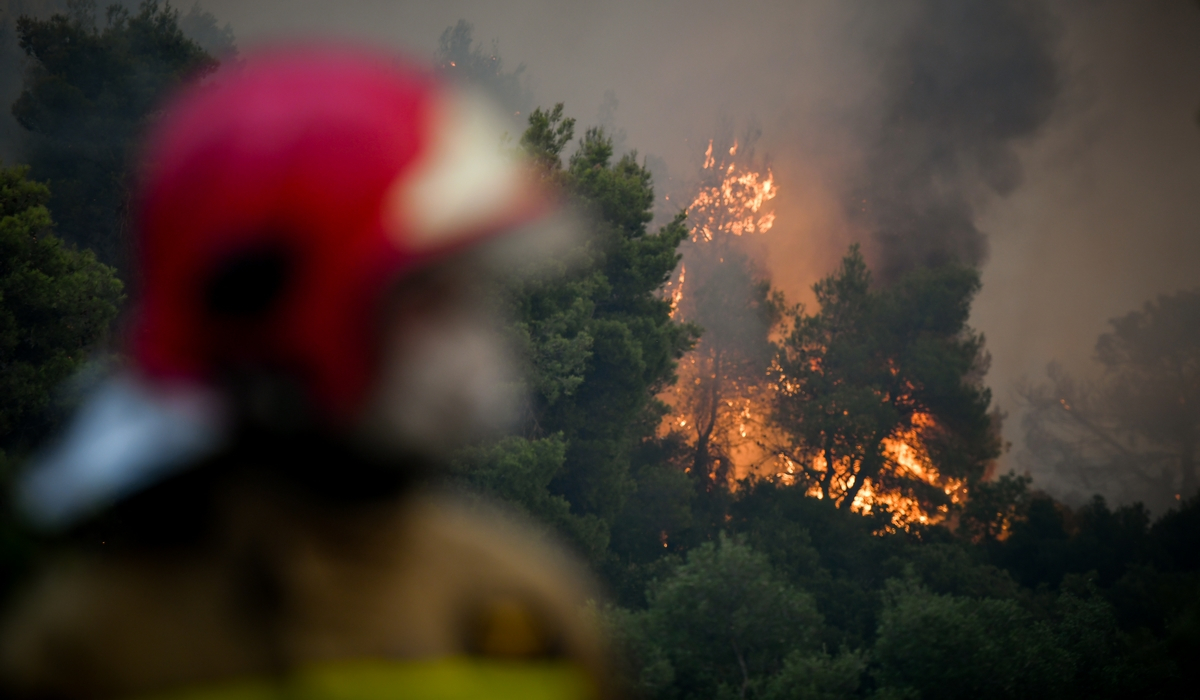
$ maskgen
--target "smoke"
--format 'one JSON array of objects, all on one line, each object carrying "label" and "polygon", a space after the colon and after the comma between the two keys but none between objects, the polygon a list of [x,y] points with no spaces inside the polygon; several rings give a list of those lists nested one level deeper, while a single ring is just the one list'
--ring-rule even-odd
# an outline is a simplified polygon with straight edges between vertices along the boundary
[{"label": "smoke", "polygon": [[[670,215],[669,201],[686,201],[693,174],[704,146],[722,120],[757,121],[765,132],[763,146],[793,178],[792,196],[810,198],[803,206],[827,212],[822,228],[840,233],[806,257],[819,258],[800,285],[782,282],[802,297],[811,280],[851,238],[865,239],[878,273],[886,279],[913,266],[955,260],[977,265],[986,258],[987,240],[976,224],[976,208],[987,193],[1010,193],[1021,179],[1014,143],[1035,133],[1051,111],[1057,89],[1053,52],[1055,25],[1043,6],[1022,0],[962,3],[951,0],[913,0],[885,5],[866,2],[754,3],[736,9],[717,2],[616,3],[607,11],[581,3],[529,0],[502,8],[482,2],[446,2],[435,9],[418,3],[300,1],[250,4],[208,0],[203,5],[217,17],[203,34],[214,34],[218,23],[231,22],[234,33],[247,40],[314,32],[355,35],[405,48],[420,58],[456,56],[477,72],[490,68],[498,55],[519,68],[513,73],[491,70],[506,81],[501,99],[511,111],[528,112],[528,85],[542,106],[561,101],[584,123],[597,120],[621,145],[638,149],[661,178],[660,216]],[[473,46],[454,46],[465,19],[475,26]],[[796,211],[791,230],[811,240],[794,222],[812,215]]]},{"label": "smoke", "polygon": [[[1200,102],[1200,8],[1193,2],[1158,0],[1143,3],[1073,2],[1062,6],[1062,36],[1057,57],[1062,88],[1056,109],[1033,143],[1018,147],[1026,175],[1023,185],[979,212],[979,227],[991,233],[992,255],[983,269],[983,289],[974,307],[973,324],[985,331],[994,362],[988,379],[1000,404],[1015,415],[1005,427],[1015,457],[1023,450],[1022,416],[1015,413],[1022,403],[1014,388],[1023,381],[1041,383],[1052,360],[1081,380],[1094,378],[1101,370],[1093,360],[1098,335],[1110,330],[1108,320],[1135,310],[1154,297],[1196,287],[1200,251],[1200,127],[1195,119]],[[1003,468],[1031,469],[1037,485],[1060,495],[1071,487],[1035,465],[1011,459]],[[1113,502],[1128,502],[1136,494],[1116,490],[1107,494]]]},{"label": "smoke", "polygon": [[864,121],[859,137],[866,151],[860,171],[853,176],[845,204],[851,219],[871,233],[876,274],[888,281],[912,268],[955,262],[978,266],[987,259],[987,235],[977,225],[976,202],[990,194],[1009,195],[1021,182],[1022,168],[1014,147],[1018,141],[1034,135],[1051,114],[1058,89],[1057,69],[1053,55],[1056,33],[1046,8],[1025,1],[963,2],[956,0],[930,0],[912,4],[914,10],[895,47],[884,55],[877,123]]},{"label": "smoke", "polygon": [[[503,58],[505,75],[524,64],[519,87],[532,93],[534,107],[563,102],[582,127],[601,123],[638,151],[656,177],[659,216],[667,217],[694,194],[705,148],[726,122],[760,127],[759,153],[769,157],[779,191],[774,229],[757,238],[757,264],[792,301],[812,302],[811,284],[832,270],[851,242],[860,241],[877,274],[887,280],[913,267],[952,259],[982,266],[984,284],[971,323],[986,334],[993,361],[988,380],[1004,410],[1016,408],[1011,389],[1023,375],[1036,380],[1052,359],[1073,370],[1086,363],[1108,320],[1160,294],[1194,287],[1200,263],[1200,129],[1200,9],[1190,0],[899,0],[788,0],[730,3],[713,0],[611,0],[517,0],[513,2],[380,0],[200,0],[221,26],[229,22],[241,48],[280,36],[315,35],[359,38],[433,62],[441,35],[463,18],[474,25],[474,41]],[[1011,415],[1005,439],[1020,443],[1020,415]],[[5,58],[0,78],[17,70]]]}]

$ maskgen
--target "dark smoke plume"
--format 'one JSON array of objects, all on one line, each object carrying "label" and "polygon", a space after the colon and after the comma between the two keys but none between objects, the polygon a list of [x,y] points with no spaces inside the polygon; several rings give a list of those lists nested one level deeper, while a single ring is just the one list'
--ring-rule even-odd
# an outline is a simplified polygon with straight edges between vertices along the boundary
[{"label": "dark smoke plume", "polygon": [[1007,195],[1021,183],[1021,169],[1014,147],[1019,139],[1033,135],[1051,114],[1059,84],[1053,52],[1057,40],[1054,25],[1043,7],[1019,0],[979,2],[931,0],[919,4],[898,44],[884,56],[880,118],[861,139],[867,151],[860,177],[854,182],[847,206],[851,220],[865,226],[875,240],[875,270],[885,282],[912,268],[954,262],[980,266],[988,256],[987,237],[975,224],[978,202],[990,194]]}]

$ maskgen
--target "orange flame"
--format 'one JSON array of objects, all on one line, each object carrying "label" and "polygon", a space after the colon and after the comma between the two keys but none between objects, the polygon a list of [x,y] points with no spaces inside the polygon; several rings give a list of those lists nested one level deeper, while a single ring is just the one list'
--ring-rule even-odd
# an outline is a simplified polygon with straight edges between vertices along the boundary
[{"label": "orange flame", "polygon": [[[965,481],[941,476],[933,466],[927,452],[922,445],[917,430],[911,429],[884,441],[885,450],[900,472],[909,477],[939,488],[948,496],[951,504],[961,503],[965,496]],[[891,517],[893,527],[907,530],[912,524],[919,523],[924,525],[942,522],[949,516],[949,506],[941,505],[929,512],[915,500],[894,492],[876,492],[869,479],[856,496],[851,506],[852,511],[868,514],[878,505],[885,505]],[[921,413],[913,421],[931,425],[932,419]]]},{"label": "orange flame", "polygon": [[[689,219],[694,222],[692,230],[692,241],[711,241],[717,233],[728,233],[738,237],[750,233],[762,233],[770,230],[774,224],[775,216],[773,212],[760,212],[766,203],[776,197],[777,191],[774,185],[773,174],[768,167],[765,176],[735,162],[723,164],[719,169],[713,155],[713,143],[710,139],[705,155],[703,170],[723,170],[720,182],[701,187],[688,209]],[[738,147],[736,140],[729,150],[730,157],[737,155]]]},{"label": "orange flame", "polygon": [[[886,457],[896,475],[925,483],[940,489],[948,496],[951,504],[961,504],[966,498],[966,483],[962,480],[942,476],[933,465],[930,457],[921,440],[920,430],[933,426],[933,418],[926,414],[917,414],[912,421],[912,427],[884,440],[883,445]],[[884,508],[891,519],[889,531],[910,530],[915,524],[928,525],[944,522],[950,515],[950,507],[944,504],[928,510],[917,500],[895,491],[880,490],[875,482],[868,477],[853,498],[850,511],[867,515]],[[841,458],[834,466],[835,474],[834,481],[843,499],[855,483],[856,478],[847,458]],[[783,468],[774,476],[784,483],[796,483],[798,467],[788,456],[780,455],[777,463]],[[812,459],[812,471],[823,474],[827,469],[823,455]],[[819,485],[811,485],[806,494],[818,498],[825,498]]]}]

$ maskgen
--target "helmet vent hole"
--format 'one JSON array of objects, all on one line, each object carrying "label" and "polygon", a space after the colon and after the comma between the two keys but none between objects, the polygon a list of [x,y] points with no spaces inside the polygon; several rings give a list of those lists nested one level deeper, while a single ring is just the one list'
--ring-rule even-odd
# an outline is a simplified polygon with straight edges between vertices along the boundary
[{"label": "helmet vent hole", "polygon": [[210,313],[219,316],[248,319],[260,317],[271,311],[283,294],[291,274],[291,260],[284,250],[277,248],[268,248],[240,253],[222,263],[211,277],[205,289],[205,304]]}]

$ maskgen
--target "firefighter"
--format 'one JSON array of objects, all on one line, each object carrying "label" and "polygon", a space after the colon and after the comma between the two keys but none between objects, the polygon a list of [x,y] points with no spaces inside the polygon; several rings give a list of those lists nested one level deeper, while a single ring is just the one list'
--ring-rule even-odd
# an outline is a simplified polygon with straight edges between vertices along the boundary
[{"label": "firefighter", "polygon": [[0,692],[12,697],[82,699],[151,697],[454,698],[498,697],[581,698],[604,694],[599,640],[582,615],[594,588],[574,560],[511,516],[437,492],[428,478],[452,448],[501,428],[518,410],[514,379],[488,299],[488,280],[533,254],[545,237],[548,201],[522,167],[501,150],[494,123],[477,101],[388,56],[345,47],[304,45],[252,54],[236,72],[184,91],[158,119],[148,143],[136,207],[138,299],[129,324],[129,366],[101,384],[80,409],[61,442],[36,461],[17,484],[18,507],[41,529],[70,537],[18,597],[0,634]]}]

